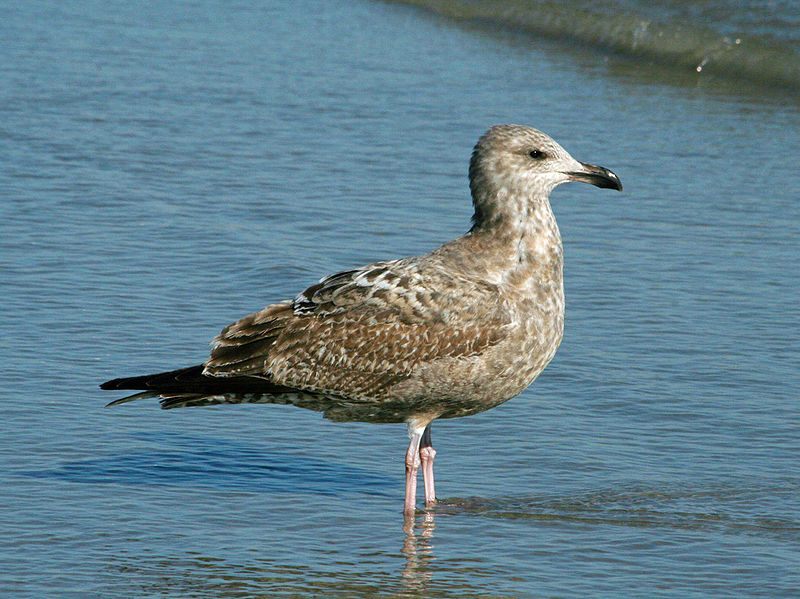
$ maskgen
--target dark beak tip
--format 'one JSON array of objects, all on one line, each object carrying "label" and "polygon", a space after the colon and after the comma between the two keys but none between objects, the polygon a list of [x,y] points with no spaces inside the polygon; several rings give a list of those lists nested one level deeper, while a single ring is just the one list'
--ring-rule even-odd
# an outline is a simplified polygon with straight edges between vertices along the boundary
[{"label": "dark beak tip", "polygon": [[622,191],[623,187],[619,177],[614,173],[608,169],[601,167],[585,163],[581,163],[585,170],[581,171],[568,173],[574,180],[588,183],[596,186],[602,188],[614,189],[618,191]]}]

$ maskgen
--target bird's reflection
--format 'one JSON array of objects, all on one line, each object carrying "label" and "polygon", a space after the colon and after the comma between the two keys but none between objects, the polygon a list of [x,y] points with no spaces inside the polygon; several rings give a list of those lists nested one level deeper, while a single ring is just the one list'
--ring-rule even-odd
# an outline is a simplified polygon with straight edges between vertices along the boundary
[{"label": "bird's reflection", "polygon": [[425,589],[432,576],[431,563],[434,559],[432,542],[435,523],[434,513],[427,509],[420,518],[417,514],[405,514],[403,529],[405,535],[401,551],[406,559],[405,565],[402,571],[403,580],[408,591],[417,593]]}]

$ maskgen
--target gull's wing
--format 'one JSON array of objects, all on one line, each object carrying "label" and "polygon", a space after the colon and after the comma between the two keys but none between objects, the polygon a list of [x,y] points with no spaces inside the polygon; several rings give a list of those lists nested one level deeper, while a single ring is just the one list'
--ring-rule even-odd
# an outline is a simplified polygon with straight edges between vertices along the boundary
[{"label": "gull's wing", "polygon": [[414,258],[380,263],[328,276],[293,299],[274,304],[227,327],[215,339],[210,358],[205,365],[204,374],[221,377],[258,376],[285,386],[357,399],[379,398],[387,388],[407,378],[422,364],[445,358],[464,358],[478,355],[504,338],[512,316],[496,286],[482,281],[469,281],[427,264],[424,271]]}]

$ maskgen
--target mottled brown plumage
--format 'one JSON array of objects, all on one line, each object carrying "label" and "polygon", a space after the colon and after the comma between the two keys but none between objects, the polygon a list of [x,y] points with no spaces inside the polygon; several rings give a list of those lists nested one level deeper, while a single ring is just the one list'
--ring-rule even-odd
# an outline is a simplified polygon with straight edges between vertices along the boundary
[{"label": "mottled brown plumage", "polygon": [[406,511],[413,509],[412,485],[421,454],[426,478],[426,503],[434,502],[429,424],[435,419],[475,414],[509,400],[530,384],[554,356],[563,334],[564,310],[561,237],[548,200],[551,189],[572,179],[621,190],[619,179],[608,170],[575,161],[554,140],[532,128],[504,124],[490,128],[476,145],[470,164],[470,184],[475,212],[471,231],[425,255],[373,264],[326,277],[292,299],[273,304],[226,327],[215,340],[210,357],[202,367],[108,382],[102,388],[141,389],[145,392],[113,403],[160,394],[164,408],[239,402],[287,403],[323,412],[330,419],[382,422],[407,422],[412,439],[407,459]]}]

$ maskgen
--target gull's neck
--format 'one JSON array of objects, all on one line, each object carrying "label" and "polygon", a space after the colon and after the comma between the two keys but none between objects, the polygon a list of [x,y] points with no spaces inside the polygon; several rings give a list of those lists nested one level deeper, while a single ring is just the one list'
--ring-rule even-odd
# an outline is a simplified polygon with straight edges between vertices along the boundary
[{"label": "gull's neck", "polygon": [[471,246],[472,254],[479,263],[483,263],[488,270],[487,279],[492,280],[492,274],[502,273],[502,278],[507,282],[523,286],[530,279],[547,280],[561,286],[563,257],[560,233],[547,197],[530,197],[517,200],[500,196],[492,203],[496,206],[503,206],[503,211],[496,210],[488,214],[476,210],[472,230],[462,239]]}]

